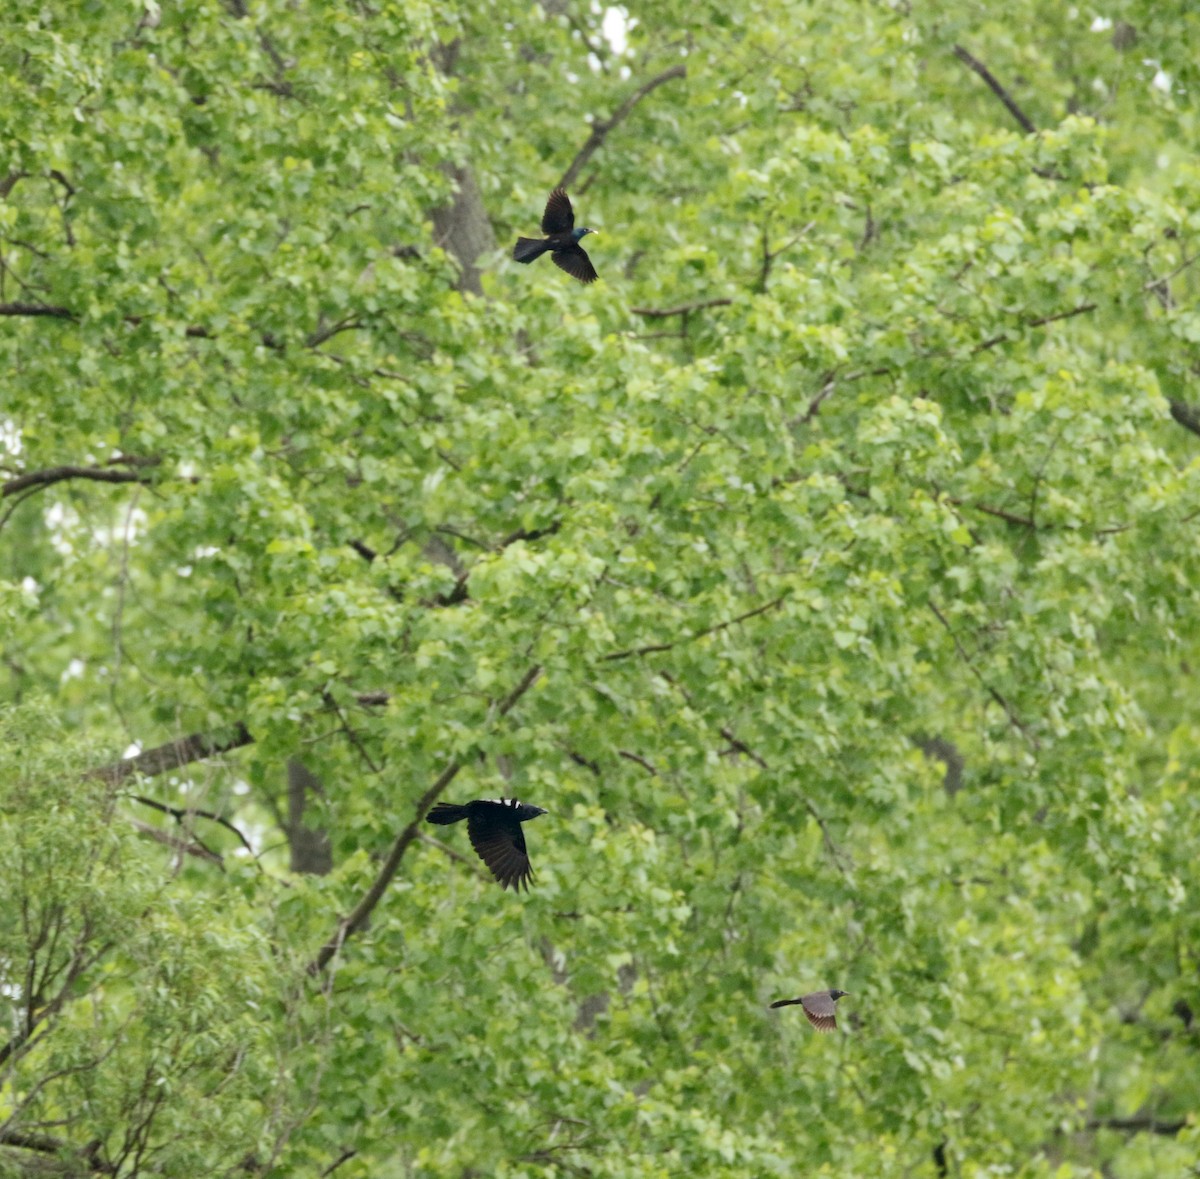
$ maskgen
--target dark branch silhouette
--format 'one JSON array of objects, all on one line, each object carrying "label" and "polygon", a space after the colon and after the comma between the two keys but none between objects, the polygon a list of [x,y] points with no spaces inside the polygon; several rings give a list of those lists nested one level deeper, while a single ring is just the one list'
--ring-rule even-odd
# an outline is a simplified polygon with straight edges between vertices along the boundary
[{"label": "dark branch silhouette", "polygon": [[17,317],[42,317],[76,320],[76,314],[64,307],[43,304],[14,302],[10,303],[0,304],[0,316]]},{"label": "dark branch silhouette", "polygon": [[603,143],[607,135],[627,117],[638,103],[655,89],[672,79],[686,77],[686,65],[680,64],[670,68],[649,81],[629,96],[609,119],[596,119],[592,125],[590,135],[559,181],[559,186],[567,189],[571,188],[580,173]]},{"label": "dark branch silhouette", "polygon": [[985,680],[944,615],[931,597],[927,602],[931,610],[950,636],[960,657],[987,693],[1003,710],[1010,723],[1030,744],[1035,750],[1040,748],[1040,743],[1020,719],[1012,707],[1002,694]]},{"label": "dark branch silhouette", "polygon": [[245,726],[239,723],[228,736],[220,738],[198,733],[170,742],[89,772],[87,776],[102,779],[116,786],[136,774],[154,776],[252,744],[254,739]]},{"label": "dark branch silhouette", "polygon": [[953,48],[955,55],[977,74],[1003,103],[1013,117],[1027,134],[1036,134],[1037,128],[1007,91],[982,62],[957,43]]},{"label": "dark branch silhouette", "polygon": [[725,621],[670,642],[642,646],[611,653],[602,657],[603,662],[615,661],[631,657],[667,651],[682,643],[699,639],[723,630],[780,606],[787,599],[788,591],[769,602]]},{"label": "dark branch silhouette", "polygon": [[1179,424],[1195,434],[1200,435],[1200,412],[1179,399],[1172,399],[1169,404],[1171,417]]},{"label": "dark branch silhouette", "polygon": [[80,479],[114,484],[133,483],[148,483],[148,478],[134,470],[116,470],[113,466],[124,465],[143,468],[158,465],[162,459],[149,458],[121,457],[104,466],[85,466],[67,465],[28,472],[4,482],[0,487],[0,498],[6,498],[32,487],[47,487],[59,482],[75,479]]},{"label": "dark branch silhouette", "polygon": [[1175,1136],[1188,1125],[1187,1120],[1162,1121],[1152,1116],[1136,1116],[1132,1117],[1094,1118],[1087,1122],[1087,1129],[1109,1129],[1134,1133],[1145,1131],[1165,1136]]},{"label": "dark branch silhouette", "polygon": [[676,316],[686,316],[695,311],[706,309],[712,307],[727,306],[733,303],[733,298],[712,298],[670,308],[659,308],[635,307],[630,309],[633,313],[650,318],[666,318]]}]

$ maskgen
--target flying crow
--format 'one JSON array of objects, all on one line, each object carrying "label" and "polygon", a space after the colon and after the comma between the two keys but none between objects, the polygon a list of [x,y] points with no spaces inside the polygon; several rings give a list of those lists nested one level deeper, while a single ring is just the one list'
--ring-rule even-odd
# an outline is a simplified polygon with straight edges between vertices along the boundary
[{"label": "flying crow", "polygon": [[512,885],[517,892],[524,886],[527,890],[533,874],[521,828],[522,823],[547,813],[543,808],[523,803],[515,799],[474,800],[462,805],[438,802],[427,816],[428,822],[438,825],[446,825],[467,819],[468,832],[473,848],[498,881],[505,889]]}]

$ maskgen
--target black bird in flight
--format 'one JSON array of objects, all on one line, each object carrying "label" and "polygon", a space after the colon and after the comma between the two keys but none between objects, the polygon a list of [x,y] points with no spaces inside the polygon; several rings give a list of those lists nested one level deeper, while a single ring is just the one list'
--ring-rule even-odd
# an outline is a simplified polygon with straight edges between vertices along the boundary
[{"label": "black bird in flight", "polygon": [[784,999],[772,1003],[770,1008],[778,1008],[798,1004],[802,1005],[809,1022],[821,1032],[830,1032],[836,1029],[835,1001],[849,993],[838,989],[831,989],[810,993],[796,999]]},{"label": "black bird in flight", "polygon": [[521,828],[522,823],[547,813],[543,808],[522,803],[515,799],[474,800],[462,805],[438,802],[426,817],[429,823],[448,826],[465,818],[468,824],[468,832],[473,848],[491,871],[497,881],[506,889],[511,885],[519,892],[523,885],[527,891],[533,874]]},{"label": "black bird in flight", "polygon": [[585,227],[575,228],[573,207],[565,190],[560,185],[549,196],[541,222],[542,231],[548,236],[544,239],[518,238],[513,251],[513,257],[517,262],[529,264],[549,250],[555,264],[571,276],[586,284],[594,282],[598,276],[588,256],[579,243],[584,236],[598,231]]}]

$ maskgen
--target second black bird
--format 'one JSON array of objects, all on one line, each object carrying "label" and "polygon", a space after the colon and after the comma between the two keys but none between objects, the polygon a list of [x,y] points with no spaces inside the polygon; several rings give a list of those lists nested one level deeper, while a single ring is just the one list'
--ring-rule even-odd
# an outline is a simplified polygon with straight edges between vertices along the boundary
[{"label": "second black bird", "polygon": [[584,236],[597,231],[587,227],[575,228],[573,208],[566,192],[560,185],[549,195],[540,227],[547,236],[543,240],[519,237],[514,247],[513,256],[517,262],[529,264],[546,252],[550,252],[554,263],[568,274],[586,284],[594,282],[598,276],[588,256],[579,243]]},{"label": "second black bird", "polygon": [[446,826],[466,818],[468,825],[468,834],[474,849],[504,889],[512,885],[515,891],[528,887],[533,875],[521,827],[522,823],[547,813],[543,808],[523,803],[515,799],[473,800],[461,805],[438,802],[426,817],[429,823]]}]

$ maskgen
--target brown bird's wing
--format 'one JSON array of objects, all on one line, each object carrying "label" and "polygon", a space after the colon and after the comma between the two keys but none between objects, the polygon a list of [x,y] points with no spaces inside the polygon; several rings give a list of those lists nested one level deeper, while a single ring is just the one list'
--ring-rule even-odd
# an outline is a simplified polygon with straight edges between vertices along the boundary
[{"label": "brown bird's wing", "polygon": [[830,1032],[836,1029],[835,1002],[826,992],[817,992],[803,997],[801,1001],[804,1011],[810,1022],[819,1032]]},{"label": "brown bird's wing", "polygon": [[553,190],[548,199],[541,223],[542,231],[548,235],[568,232],[574,228],[574,214],[570,200],[565,190],[561,186]]},{"label": "brown bird's wing", "polygon": [[515,820],[499,824],[491,816],[480,819],[473,815],[468,824],[468,832],[473,848],[491,871],[496,880],[505,888],[512,886],[517,892],[524,886],[527,890],[533,874],[520,824]]},{"label": "brown bird's wing", "polygon": [[552,260],[561,269],[584,284],[589,284],[595,281],[598,276],[586,252],[577,243],[571,243],[552,252]]}]

